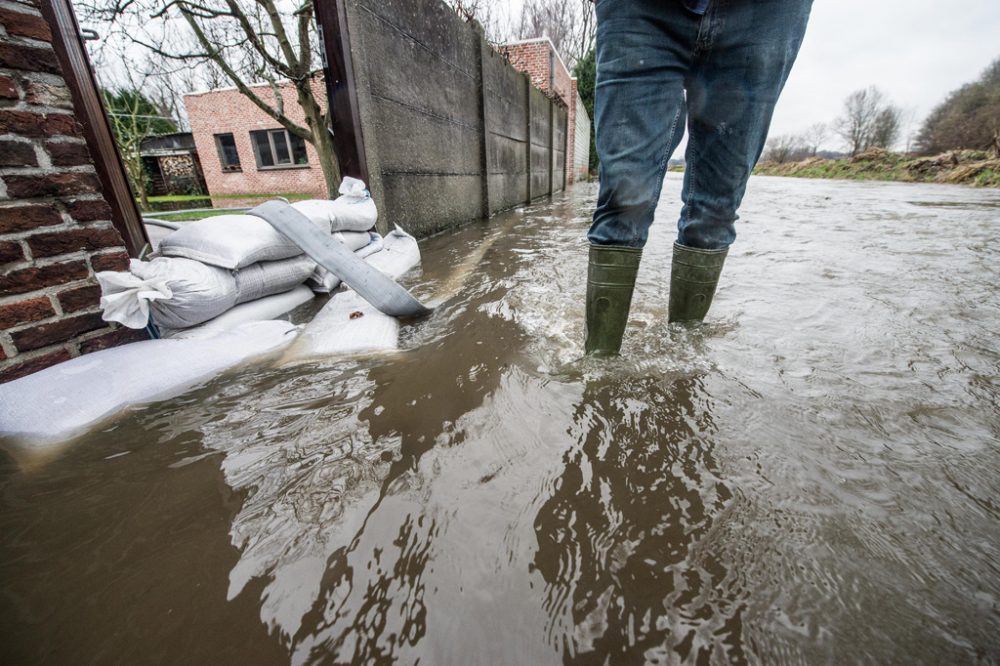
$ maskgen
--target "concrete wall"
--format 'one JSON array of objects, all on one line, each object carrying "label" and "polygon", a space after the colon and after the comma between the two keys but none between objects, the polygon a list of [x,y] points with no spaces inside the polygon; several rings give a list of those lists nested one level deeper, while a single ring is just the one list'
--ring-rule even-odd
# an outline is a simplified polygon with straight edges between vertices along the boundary
[{"label": "concrete wall", "polygon": [[[557,98],[566,106],[568,115],[568,127],[577,127],[577,112],[582,110],[585,116],[587,112],[575,103],[578,98],[577,81],[571,74],[548,36],[507,43],[500,48],[514,68],[528,75],[533,85],[548,95]],[[576,173],[574,168],[576,143],[570,140],[566,145],[564,166],[567,186],[574,182]]]},{"label": "concrete wall", "polygon": [[[314,147],[309,142],[305,144],[309,164],[275,168],[258,168],[250,138],[250,130],[279,129],[281,125],[234,88],[226,88],[209,91],[190,93],[183,97],[209,195],[223,195],[300,193],[325,198],[327,194],[325,182]],[[214,136],[223,133],[233,133],[241,165],[241,171],[223,171]],[[307,126],[304,113],[297,101],[296,91],[291,84],[283,84],[281,88],[286,114],[299,125]],[[317,99],[325,108],[326,100],[325,85],[321,76],[316,76],[311,83]],[[264,99],[272,99],[273,95],[268,84],[252,86]],[[221,199],[214,203],[221,206],[234,205],[232,201]]]},{"label": "concrete wall", "polygon": [[93,273],[106,270],[127,270],[128,256],[121,236],[111,223],[111,208],[105,199],[62,70],[51,44],[52,31],[33,2],[16,3],[3,0],[0,4],[0,382],[8,381],[79,355],[142,337],[146,334],[103,322],[98,305],[101,292]]},{"label": "concrete wall", "polygon": [[552,178],[553,159],[565,159],[565,152],[553,149],[550,117],[556,116],[556,126],[566,127],[566,109],[537,90],[486,43],[478,26],[464,21],[440,0],[410,0],[390,3],[383,0],[346,0],[347,24],[371,191],[380,209],[380,228],[396,222],[417,235],[426,235],[471,219],[483,217],[564,187],[563,169]]}]

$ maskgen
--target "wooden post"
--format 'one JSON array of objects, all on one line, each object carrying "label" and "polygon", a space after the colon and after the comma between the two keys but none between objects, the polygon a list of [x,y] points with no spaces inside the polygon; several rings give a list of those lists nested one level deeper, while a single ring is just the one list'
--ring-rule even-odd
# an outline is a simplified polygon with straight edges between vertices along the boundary
[{"label": "wooden post", "polygon": [[131,256],[137,258],[149,241],[110,128],[95,76],[85,49],[77,21],[69,0],[48,0],[40,4],[42,15],[52,28],[53,36],[52,44],[72,97],[75,116],[80,123],[106,200],[110,204],[112,224],[121,235]]}]

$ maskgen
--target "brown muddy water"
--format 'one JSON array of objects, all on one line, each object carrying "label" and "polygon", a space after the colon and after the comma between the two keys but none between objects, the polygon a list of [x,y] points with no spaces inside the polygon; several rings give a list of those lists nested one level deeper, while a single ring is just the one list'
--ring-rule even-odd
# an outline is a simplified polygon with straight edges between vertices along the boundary
[{"label": "brown muddy water", "polygon": [[423,298],[450,291],[456,266],[489,242],[476,269],[431,320],[406,328],[401,354],[286,368],[249,367],[168,402],[144,408],[82,439],[59,459],[26,473],[5,457],[0,464],[0,661],[4,664],[225,664],[398,663],[402,664],[713,663],[996,663],[1000,658],[1000,354],[1000,192],[950,187],[754,178],[711,319],[700,328],[665,324],[669,260],[680,180],[671,175],[642,269],[624,360],[581,363],[586,226],[597,191],[583,184],[567,195],[424,241],[424,272],[407,280]]}]

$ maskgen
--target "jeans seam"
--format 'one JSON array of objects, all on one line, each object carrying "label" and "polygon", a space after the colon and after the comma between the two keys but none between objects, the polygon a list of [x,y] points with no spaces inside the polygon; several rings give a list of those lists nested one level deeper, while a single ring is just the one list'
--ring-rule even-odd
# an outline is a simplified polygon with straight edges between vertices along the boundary
[{"label": "jeans seam", "polygon": [[[656,197],[653,197],[647,210],[644,215],[648,215],[655,212],[655,209],[658,203],[659,195],[662,191],[662,185],[665,174],[667,164],[674,145],[674,138],[676,133],[678,122],[684,107],[678,107],[673,118],[669,132],[668,140],[663,154],[657,168],[657,181],[660,185]],[[638,233],[633,234],[632,242],[635,243],[639,240]]]},{"label": "jeans seam", "polygon": [[692,201],[696,192],[696,172],[695,165],[698,163],[697,148],[693,141],[689,138],[689,145],[691,149],[692,157],[690,164],[686,163],[685,169],[689,172],[689,188],[687,194],[682,210],[678,233],[679,240],[682,232],[690,218],[689,214],[691,205],[688,203]]}]

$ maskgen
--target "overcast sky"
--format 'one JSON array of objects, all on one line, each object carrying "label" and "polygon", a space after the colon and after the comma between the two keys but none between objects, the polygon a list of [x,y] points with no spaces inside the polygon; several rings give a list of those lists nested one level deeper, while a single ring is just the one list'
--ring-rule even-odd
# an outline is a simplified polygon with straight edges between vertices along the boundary
[{"label": "overcast sky", "polygon": [[898,105],[914,111],[918,123],[953,89],[976,78],[1000,53],[1000,0],[964,0],[960,3],[938,0],[816,0],[803,47],[775,113],[771,135],[798,132],[815,122],[829,121],[839,113],[844,97],[858,88],[873,84],[884,90]]},{"label": "overcast sky", "polygon": [[[991,61],[1000,57],[1000,0],[964,0],[957,2],[942,0],[815,0],[809,27],[800,55],[776,110],[770,135],[797,133],[818,122],[829,122],[839,114],[844,98],[854,90],[874,84],[885,91],[897,105],[913,111],[916,125],[953,89],[978,77]],[[513,13],[518,11],[522,0],[497,0],[508,5]],[[827,148],[841,148],[835,139],[829,139]]]}]

